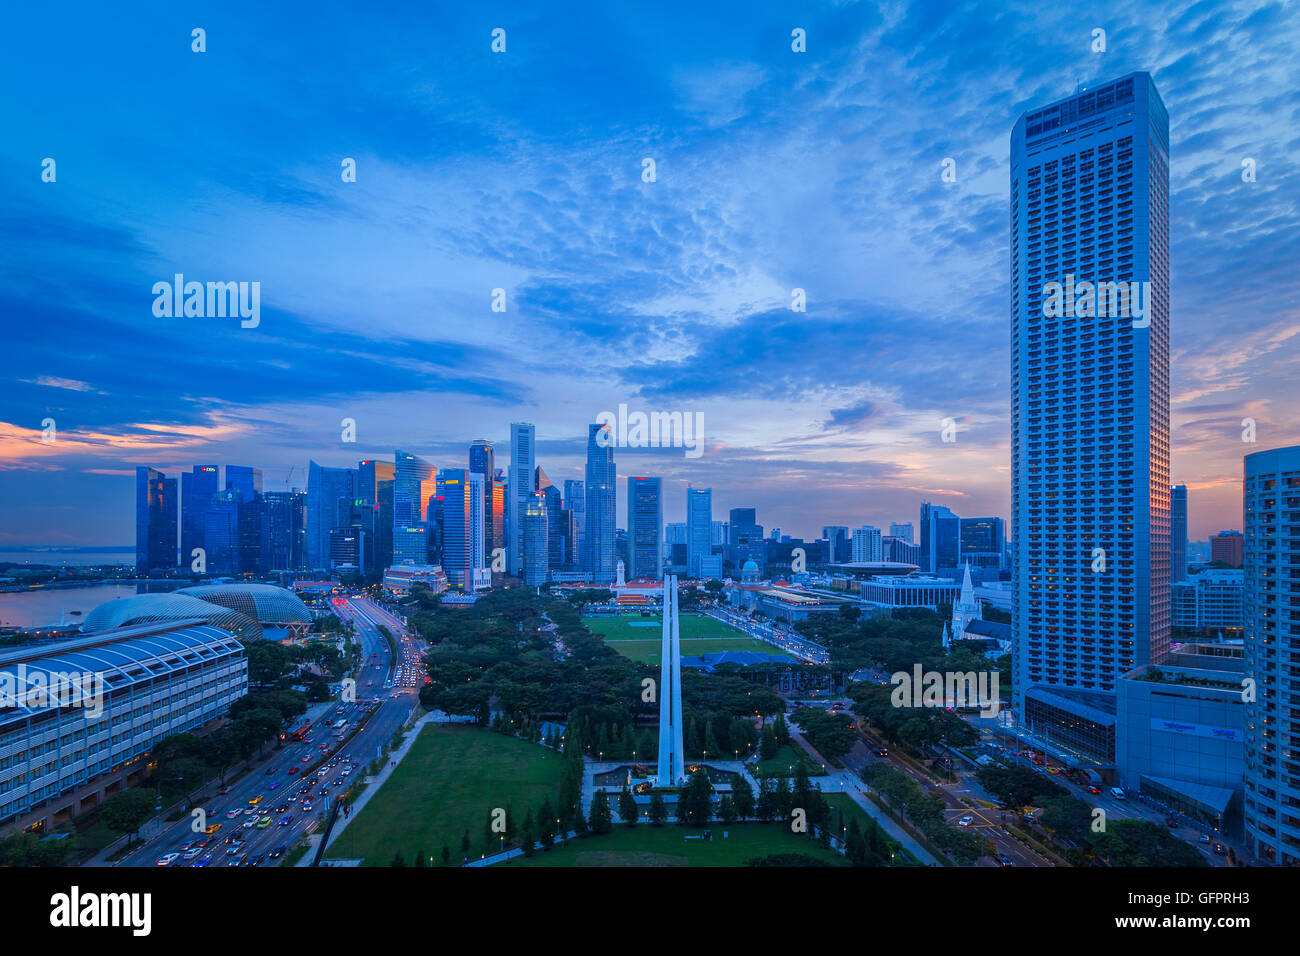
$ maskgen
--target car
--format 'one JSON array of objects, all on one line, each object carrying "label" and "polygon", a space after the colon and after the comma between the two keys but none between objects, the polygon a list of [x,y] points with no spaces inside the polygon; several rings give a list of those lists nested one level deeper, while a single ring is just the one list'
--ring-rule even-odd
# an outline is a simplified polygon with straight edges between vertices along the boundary
[{"label": "car", "polygon": [[291,825],[294,819],[294,814],[288,814],[279,821],[279,826],[287,826]]},{"label": "car", "polygon": [[227,795],[231,792],[229,787],[224,787],[218,790],[218,795]]},{"label": "car", "polygon": [[1000,865],[1004,867],[1009,867],[1014,865],[1013,861],[1008,857],[1004,855],[1001,855],[997,858]]},{"label": "car", "polygon": [[232,843],[227,847],[226,852],[227,855],[233,855],[237,854],[241,851],[242,845],[239,843]]},{"label": "car", "polygon": [[1166,818],[1164,822],[1165,822],[1166,827],[1170,829],[1177,829],[1180,825],[1179,821],[1171,816]]},{"label": "car", "polygon": [[342,775],[336,778],[333,782],[333,786],[340,786],[344,783]]},{"label": "car", "polygon": [[301,758],[301,762],[306,763],[310,762],[310,755],[305,755]]},{"label": "car", "polygon": [[263,801],[263,795],[259,795],[247,801],[250,807],[255,807]]},{"label": "car", "polygon": [[256,825],[258,829],[264,829],[272,824],[272,817],[268,815],[258,820]]},{"label": "car", "polygon": [[265,771],[265,775],[272,775],[276,773],[276,768],[272,767],[268,767]]},{"label": "car", "polygon": [[274,808],[274,813],[283,813],[288,812],[289,808],[288,804],[283,804]]},{"label": "car", "polygon": [[201,855],[203,848],[200,846],[195,846],[183,852],[182,857],[186,860],[192,860]]},{"label": "car", "polygon": [[972,815],[967,815],[960,818],[958,822],[958,826],[966,827],[970,826],[975,821]]},{"label": "car", "polygon": [[215,823],[207,826],[203,832],[208,835],[216,834],[224,825],[220,823]]},{"label": "car", "polygon": [[1227,852],[1227,847],[1221,843],[1215,843],[1213,846],[1213,852],[1217,855],[1224,856]]},{"label": "car", "polygon": [[[299,768],[295,766],[290,768],[288,772],[289,775],[295,775],[299,773]],[[304,757],[305,762],[308,758]]]},{"label": "car", "polygon": [[312,804],[309,802],[304,802],[302,809],[303,812],[312,812]]},{"label": "car", "polygon": [[226,819],[233,819],[239,816],[242,811],[238,808],[233,808],[225,814]]},{"label": "car", "polygon": [[1109,793],[1115,800],[1122,800],[1126,799],[1124,791],[1119,787],[1110,787]]},{"label": "car", "polygon": [[1202,833],[1199,837],[1199,842],[1203,844],[1210,844],[1212,841],[1210,836],[1206,833]]},{"label": "car", "polygon": [[195,861],[192,865],[196,867],[207,867],[211,862],[211,854],[205,854]]},{"label": "car", "polygon": [[345,766],[341,772],[341,777],[346,778],[352,772],[350,767]]},{"label": "car", "polygon": [[286,849],[286,844],[281,844],[271,851],[269,855],[269,859],[276,859],[283,855]]},{"label": "car", "polygon": [[875,754],[877,757],[884,758],[888,756],[888,750],[883,748],[875,750]]},{"label": "car", "polygon": [[257,818],[254,817],[249,819],[243,824],[243,828],[246,829],[252,828],[258,823]]},{"label": "car", "polygon": [[268,791],[275,791],[278,787],[278,781],[271,781],[267,786]]},{"label": "car", "polygon": [[181,854],[177,853],[167,853],[156,861],[156,866],[168,866],[174,863],[179,858]]},{"label": "car", "polygon": [[259,854],[250,860],[249,859],[246,865],[254,867],[260,866],[264,858],[262,854]]},{"label": "car", "polygon": [[1091,794],[1100,794],[1101,792],[1100,788],[1093,785],[1086,786],[1087,791]]}]

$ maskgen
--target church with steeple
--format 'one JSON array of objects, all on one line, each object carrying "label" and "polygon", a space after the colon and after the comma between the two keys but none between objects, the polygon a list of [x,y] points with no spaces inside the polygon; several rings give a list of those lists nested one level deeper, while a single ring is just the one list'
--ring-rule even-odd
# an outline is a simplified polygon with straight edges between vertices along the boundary
[{"label": "church with steeple", "polygon": [[974,622],[983,620],[982,605],[975,596],[970,570],[969,561],[965,566],[963,582],[959,599],[953,604],[951,622],[945,624],[942,641],[945,650],[950,649],[954,641],[963,639],[969,626]]}]

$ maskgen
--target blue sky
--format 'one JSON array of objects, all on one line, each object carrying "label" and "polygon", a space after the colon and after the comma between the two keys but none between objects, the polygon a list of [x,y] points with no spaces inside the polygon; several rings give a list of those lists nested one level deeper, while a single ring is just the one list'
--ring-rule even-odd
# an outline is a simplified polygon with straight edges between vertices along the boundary
[{"label": "blue sky", "polygon": [[[618,473],[664,475],[667,520],[683,520],[686,484],[714,488],[714,511],[754,505],[762,523],[812,537],[825,525],[914,520],[924,498],[971,516],[1009,513],[1008,138],[1019,113],[1130,70],[1150,70],[1171,115],[1173,476],[1191,487],[1191,536],[1239,525],[1242,452],[1300,442],[1300,277],[1300,19],[1296,5],[1199,2],[1141,4],[837,4],[469,5],[458,12],[414,4],[325,4],[309,16],[270,4],[157,5],[130,19],[87,4],[12,10],[0,39],[0,308],[5,334],[0,432],[0,544],[130,544],[135,464],[176,472],[198,462],[260,465],[268,489],[303,483],[308,459],[341,466],[404,447],[443,467],[464,466],[470,439],[494,439],[504,468],[511,420],[536,423],[540,462],[554,481],[581,476],[587,422],[624,401],[634,409],[704,413],[706,454],[618,450]],[[262,318],[255,330],[225,318],[155,318],[151,286],[179,272],[194,279],[260,281]],[[1241,419],[1258,420],[1258,445],[1242,445]],[[357,443],[341,442],[342,418],[357,420]],[[807,313],[789,310],[794,287],[807,290]],[[807,31],[807,54],[790,51],[793,28]],[[191,52],[192,28],[206,29],[207,53]],[[491,312],[491,289],[507,290],[507,312]],[[942,419],[958,422],[958,442],[940,441]],[[58,441],[40,442],[43,418],[55,418]],[[1257,160],[1257,182],[1241,181],[1242,158]],[[1105,54],[1089,49],[1095,27],[1108,31]],[[357,182],[341,181],[343,158],[357,160]],[[41,182],[43,158],[56,159],[57,181]],[[489,49],[495,27],[506,29],[506,53]],[[957,183],[940,180],[946,157],[957,161]],[[642,182],[643,158],[655,159],[657,182]]]}]

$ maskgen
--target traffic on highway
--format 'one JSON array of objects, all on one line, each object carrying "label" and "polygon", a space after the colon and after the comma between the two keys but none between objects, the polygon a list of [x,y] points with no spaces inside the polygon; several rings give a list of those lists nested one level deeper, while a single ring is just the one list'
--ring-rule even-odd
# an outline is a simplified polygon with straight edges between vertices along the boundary
[{"label": "traffic on highway", "polygon": [[[418,686],[424,682],[421,643],[409,634],[401,621],[366,597],[333,598],[333,613],[353,623],[361,650],[354,701],[340,700],[313,706],[263,759],[256,758],[243,776],[211,791],[186,816],[163,827],[114,864],[120,866],[274,866],[299,842],[320,829],[336,802],[365,772],[416,707]],[[389,629],[397,646],[396,660],[379,626]]]}]

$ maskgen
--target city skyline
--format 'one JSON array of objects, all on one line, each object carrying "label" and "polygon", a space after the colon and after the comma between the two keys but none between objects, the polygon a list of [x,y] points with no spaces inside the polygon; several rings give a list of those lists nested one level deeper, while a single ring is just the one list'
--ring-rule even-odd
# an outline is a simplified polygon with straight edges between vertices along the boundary
[{"label": "city skyline", "polygon": [[[504,66],[468,40],[482,25],[455,13],[438,27],[457,39],[434,90],[422,49],[363,17],[357,39],[390,44],[394,65],[358,93],[388,110],[358,115],[312,48],[335,24],[293,24],[303,43],[275,67],[220,14],[212,15],[209,70],[181,90],[152,81],[158,54],[123,65],[114,50],[166,50],[172,24],[132,29],[89,15],[57,42],[43,35],[11,55],[16,67],[59,66],[85,30],[77,71],[54,69],[48,96],[62,118],[15,107],[15,137],[0,150],[0,189],[24,231],[0,294],[12,319],[7,373],[14,386],[0,426],[0,492],[25,507],[7,509],[0,545],[126,545],[132,538],[131,484],[137,464],[174,474],[208,461],[254,461],[272,492],[315,459],[332,468],[400,446],[443,467],[464,467],[467,442],[488,435],[501,449],[510,420],[537,424],[537,456],[557,484],[584,477],[585,423],[618,406],[704,415],[704,455],[618,448],[621,471],[662,477],[666,522],[683,518],[686,485],[714,488],[716,513],[751,505],[771,524],[806,537],[827,521],[888,526],[928,500],[962,515],[1010,515],[1006,225],[1008,130],[1017,116],[1094,82],[1149,69],[1171,113],[1171,482],[1189,487],[1188,538],[1240,525],[1241,456],[1300,439],[1288,409],[1298,216],[1284,189],[1297,163],[1281,145],[1293,137],[1281,91],[1298,85],[1277,7],[1242,13],[1173,3],[1154,28],[1131,7],[1108,12],[1109,49],[1092,53],[1089,24],[1066,12],[1005,7],[1006,36],[974,4],[955,12],[942,41],[924,36],[925,11],[832,10],[807,14],[808,55],[791,56],[788,22],[769,11],[684,14],[598,13],[579,23],[506,16],[514,42]],[[151,285],[179,273],[199,279],[261,282],[260,324],[154,317]],[[115,129],[67,83],[107,55],[146,113],[179,117],[169,146]],[[215,136],[176,103],[221,89],[223,107],[260,116],[250,130]],[[604,72],[603,90],[591,91],[580,69],[547,52],[578,43]],[[605,48],[606,36],[631,36],[658,65],[630,64]],[[1254,70],[1242,74],[1219,49],[1230,35],[1251,42]],[[305,106],[318,130],[282,108],[302,77],[317,90]],[[433,118],[445,133],[434,146],[395,131]],[[283,29],[282,13],[255,11],[256,32]],[[57,183],[40,182],[39,158],[60,160]],[[188,65],[189,46],[177,43],[160,66]],[[1182,55],[1191,42],[1217,55],[1195,65]],[[189,200],[216,190],[221,215]],[[339,180],[344,157],[357,160],[356,183]],[[559,98],[581,104],[561,119],[548,106]],[[356,423],[356,445],[341,442],[343,418]],[[1244,418],[1257,422],[1256,444],[1241,441]],[[806,291],[806,313],[791,311],[792,289]],[[490,311],[495,288],[505,289],[506,312]],[[656,182],[642,181],[645,157],[656,159]],[[1242,178],[1245,157],[1259,163],[1255,181]],[[956,182],[942,181],[944,159],[955,160]],[[820,496],[788,493],[816,479]],[[638,98],[649,70],[658,95]],[[943,442],[943,420],[954,421],[957,441]],[[584,229],[538,228],[579,218]],[[58,437],[41,441],[47,417]]]}]

